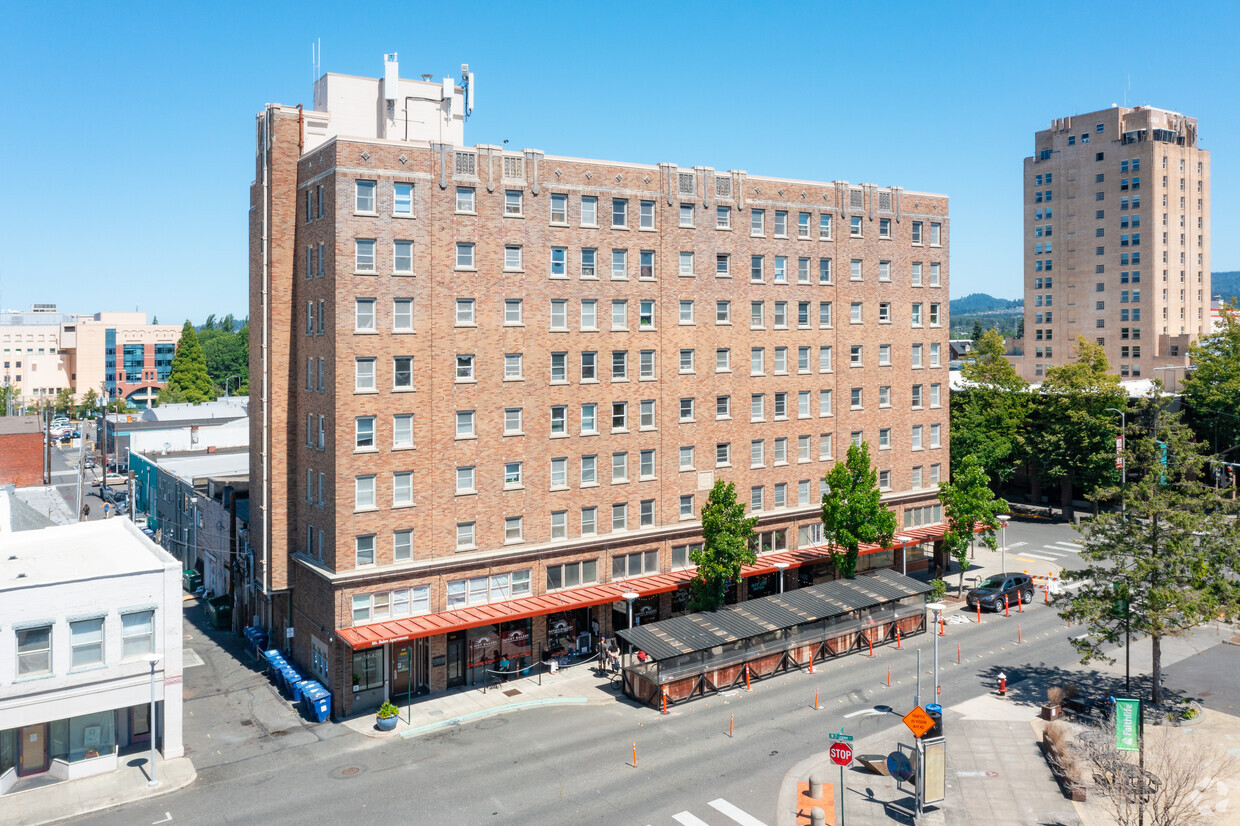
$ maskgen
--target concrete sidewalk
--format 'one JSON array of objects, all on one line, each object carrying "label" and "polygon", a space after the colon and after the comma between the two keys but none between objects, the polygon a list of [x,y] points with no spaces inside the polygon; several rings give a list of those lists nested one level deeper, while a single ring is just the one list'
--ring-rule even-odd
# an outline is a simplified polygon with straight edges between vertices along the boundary
[{"label": "concrete sidewalk", "polygon": [[167,760],[157,757],[156,774],[160,785],[149,787],[148,754],[123,754],[118,771],[76,780],[59,782],[5,795],[0,806],[3,823],[24,826],[54,823],[169,794],[190,785],[197,776],[193,763],[186,757]]},{"label": "concrete sidewalk", "polygon": [[591,660],[560,669],[556,674],[544,672],[539,675],[518,678],[486,687],[461,688],[424,698],[414,698],[412,705],[406,705],[403,698],[394,697],[392,701],[402,710],[395,731],[387,732],[377,731],[373,711],[341,721],[343,725],[366,736],[379,738],[400,737],[413,737],[439,729],[488,716],[548,705],[629,702],[623,697],[618,679],[600,676],[595,671],[596,660]]}]

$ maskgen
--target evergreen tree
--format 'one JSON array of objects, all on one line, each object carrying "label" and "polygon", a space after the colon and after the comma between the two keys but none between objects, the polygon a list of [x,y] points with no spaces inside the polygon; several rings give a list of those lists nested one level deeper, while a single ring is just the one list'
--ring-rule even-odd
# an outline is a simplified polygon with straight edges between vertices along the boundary
[{"label": "evergreen tree", "polygon": [[184,324],[175,352],[167,384],[159,393],[160,404],[181,401],[197,404],[214,398],[214,387],[207,369],[205,359],[193,326],[188,320]]},{"label": "evergreen tree", "polygon": [[971,336],[971,340],[976,344],[983,336],[983,331],[980,320],[974,320]]},{"label": "evergreen tree", "polygon": [[829,489],[822,499],[822,517],[825,537],[831,547],[834,563],[845,578],[854,578],[860,543],[877,544],[885,548],[891,545],[896,529],[896,516],[882,503],[877,472],[872,466],[868,444],[864,441],[859,444],[850,444],[844,463],[836,463],[826,477]]},{"label": "evergreen tree", "polygon": [[998,545],[994,534],[999,527],[998,515],[1009,510],[1008,503],[991,492],[985,471],[975,456],[965,455],[953,472],[950,482],[940,487],[939,495],[947,525],[942,548],[958,562],[960,575],[959,590],[963,591],[963,575],[969,566],[968,555],[975,537],[975,527],[980,524],[983,529],[980,535],[982,543],[993,551]]},{"label": "evergreen tree", "polygon": [[691,611],[714,610],[723,604],[726,584],[739,582],[741,566],[756,562],[756,555],[751,545],[757,517],[745,517],[745,504],[738,502],[734,485],[717,479],[701,511],[703,544],[690,553],[691,560],[697,567],[697,572],[691,583]]},{"label": "evergreen tree", "polygon": [[1160,397],[1150,396],[1137,413],[1125,453],[1129,466],[1128,483],[1098,491],[1098,498],[1120,497],[1124,506],[1122,512],[1107,511],[1081,526],[1084,568],[1064,571],[1064,581],[1080,583],[1080,587],[1058,599],[1064,619],[1087,626],[1088,632],[1071,639],[1085,663],[1095,660],[1113,661],[1109,654],[1130,632],[1134,637],[1149,636],[1152,650],[1153,704],[1162,702],[1161,640],[1185,634],[1200,623],[1220,616],[1234,618],[1240,611],[1240,552],[1235,503],[1212,489],[1202,474],[1204,462],[1201,449],[1177,415],[1164,412]]},{"label": "evergreen tree", "polygon": [[1015,338],[1023,339],[1024,335],[1024,320],[1023,315],[1017,319],[1017,324]]}]

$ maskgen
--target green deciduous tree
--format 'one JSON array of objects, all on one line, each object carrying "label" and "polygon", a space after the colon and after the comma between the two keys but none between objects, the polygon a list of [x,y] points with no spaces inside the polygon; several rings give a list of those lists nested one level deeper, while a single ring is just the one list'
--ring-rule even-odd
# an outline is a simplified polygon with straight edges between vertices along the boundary
[{"label": "green deciduous tree", "polygon": [[701,511],[703,544],[691,552],[691,560],[697,567],[697,572],[691,583],[691,611],[714,610],[723,603],[726,583],[738,583],[742,566],[756,561],[756,555],[751,545],[757,518],[745,516],[745,504],[738,502],[734,485],[717,479]]},{"label": "green deciduous tree", "polygon": [[966,455],[960,461],[949,482],[939,488],[939,497],[943,506],[947,527],[943,541],[943,549],[958,561],[960,568],[959,590],[963,591],[963,575],[969,566],[968,554],[975,537],[975,526],[982,525],[980,539],[985,546],[993,550],[997,547],[995,532],[999,527],[998,515],[1009,510],[1007,501],[995,496],[989,488],[986,472],[974,455]]},{"label": "green deciduous tree", "polygon": [[1190,346],[1189,353],[1195,369],[1186,373],[1183,385],[1187,402],[1193,412],[1199,438],[1214,445],[1215,452],[1224,452],[1240,444],[1240,412],[1237,408],[1240,401],[1240,317],[1233,306],[1221,313],[1221,329]]},{"label": "green deciduous tree", "polygon": [[[1098,490],[1098,497],[1122,496],[1125,513],[1105,512],[1080,527],[1084,547],[1079,553],[1088,565],[1078,570],[1064,570],[1063,579],[1081,586],[1058,599],[1064,619],[1085,625],[1090,633],[1072,638],[1084,664],[1093,660],[1111,661],[1109,654],[1115,644],[1124,642],[1126,628],[1135,636],[1149,636],[1152,648],[1153,703],[1162,702],[1161,642],[1164,638],[1182,635],[1200,623],[1220,615],[1235,617],[1240,605],[1238,535],[1234,503],[1213,490],[1202,475],[1204,460],[1201,449],[1178,416],[1161,411],[1162,400],[1153,396],[1144,401],[1134,417],[1126,450],[1129,472],[1126,485]],[[1167,464],[1162,466],[1158,441],[1166,445]]]},{"label": "green deciduous tree", "polygon": [[953,396],[951,410],[953,475],[957,470],[960,457],[973,455],[989,478],[1001,484],[1009,481],[1026,455],[1028,419],[1032,401],[1026,384],[1006,357],[1004,340],[997,330],[992,329],[985,332],[974,347],[973,360],[962,365],[962,376],[968,385]]},{"label": "green deciduous tree", "polygon": [[99,407],[99,395],[93,388],[89,388],[83,397],[81,407],[87,410],[92,411]]},{"label": "green deciduous tree", "polygon": [[58,414],[62,413],[69,416],[69,418],[73,418],[74,408],[74,395],[72,390],[68,388],[62,388],[57,391],[54,403],[55,410]]},{"label": "green deciduous tree", "polygon": [[160,403],[170,403],[180,401],[197,404],[214,398],[214,386],[207,370],[204,356],[193,326],[190,322],[186,321],[177,345],[166,387],[160,391],[159,398]]},{"label": "green deciduous tree", "polygon": [[897,526],[895,515],[882,503],[876,470],[872,467],[868,444],[864,441],[859,444],[850,444],[845,461],[834,466],[825,478],[830,490],[822,498],[822,518],[825,537],[831,547],[834,562],[838,570],[847,578],[854,578],[860,545],[866,543],[887,547],[891,545]]},{"label": "green deciduous tree", "polygon": [[1119,478],[1115,465],[1115,439],[1118,434],[1119,416],[1108,408],[1124,410],[1128,401],[1117,376],[1112,374],[1103,347],[1078,336],[1076,343],[1076,357],[1073,361],[1047,369],[1041,393],[1036,396],[1032,416],[1032,436],[1038,448],[1030,453],[1041,478],[1060,482],[1062,507],[1070,509],[1075,486],[1085,498],[1092,498],[1096,490],[1113,485]]}]

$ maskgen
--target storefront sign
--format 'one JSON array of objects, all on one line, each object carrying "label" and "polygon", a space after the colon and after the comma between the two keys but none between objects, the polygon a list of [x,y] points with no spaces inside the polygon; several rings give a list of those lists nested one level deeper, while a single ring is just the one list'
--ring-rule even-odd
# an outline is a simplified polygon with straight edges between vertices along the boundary
[{"label": "storefront sign", "polygon": [[446,655],[435,655],[432,659],[432,666],[437,667],[441,667],[445,666],[446,662]]}]

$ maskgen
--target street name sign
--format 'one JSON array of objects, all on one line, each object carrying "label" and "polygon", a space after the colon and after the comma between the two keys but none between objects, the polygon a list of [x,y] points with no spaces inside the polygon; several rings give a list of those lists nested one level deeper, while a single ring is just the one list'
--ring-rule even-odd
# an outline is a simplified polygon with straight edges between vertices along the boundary
[{"label": "street name sign", "polygon": [[854,738],[850,735],[845,735],[842,731],[838,733],[831,733],[828,735],[830,740],[837,741],[852,742]]}]

